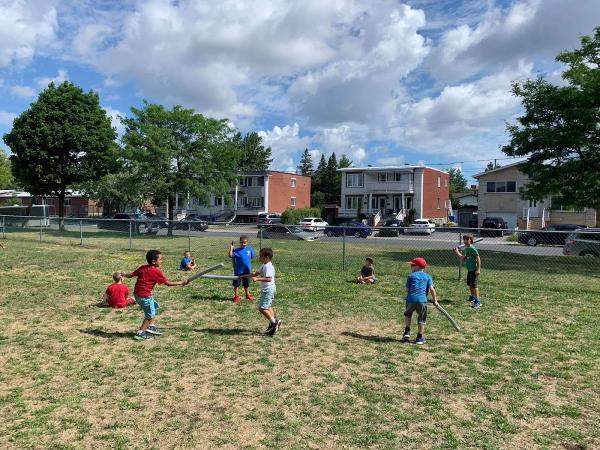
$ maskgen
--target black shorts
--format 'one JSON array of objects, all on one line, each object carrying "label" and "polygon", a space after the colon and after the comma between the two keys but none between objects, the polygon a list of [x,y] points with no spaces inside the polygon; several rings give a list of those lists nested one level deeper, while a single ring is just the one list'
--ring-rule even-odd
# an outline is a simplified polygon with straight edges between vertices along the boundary
[{"label": "black shorts", "polygon": [[425,324],[427,315],[427,303],[406,303],[406,309],[404,313],[405,317],[411,318],[414,311],[416,311],[418,315],[418,324]]},{"label": "black shorts", "polygon": [[239,288],[240,285],[243,285],[244,288],[248,288],[250,279],[246,277],[244,278],[238,278],[232,281],[232,284],[234,288]]},{"label": "black shorts", "polygon": [[468,271],[467,275],[467,279],[466,281],[468,286],[471,287],[476,288],[478,284],[478,276],[475,271]]}]

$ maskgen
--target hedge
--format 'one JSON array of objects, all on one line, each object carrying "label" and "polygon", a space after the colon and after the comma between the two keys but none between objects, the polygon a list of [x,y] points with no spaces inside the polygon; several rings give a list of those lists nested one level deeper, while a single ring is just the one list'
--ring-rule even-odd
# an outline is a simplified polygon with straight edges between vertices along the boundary
[{"label": "hedge", "polygon": [[296,209],[292,208],[287,208],[282,214],[282,223],[289,224],[296,224],[306,217],[321,217],[321,208],[300,208]]}]

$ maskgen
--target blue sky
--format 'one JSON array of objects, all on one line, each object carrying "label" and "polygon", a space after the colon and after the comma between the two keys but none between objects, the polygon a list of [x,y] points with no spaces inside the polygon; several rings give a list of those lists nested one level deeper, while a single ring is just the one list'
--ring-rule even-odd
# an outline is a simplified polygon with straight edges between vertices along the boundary
[{"label": "blue sky", "polygon": [[217,118],[227,117],[241,132],[258,131],[275,154],[273,169],[294,169],[304,148],[310,149],[316,161],[322,154],[345,154],[357,165],[390,165],[424,163],[438,168],[459,167],[469,176],[483,169],[491,158],[509,164],[499,149],[506,140],[505,124],[519,115],[520,103],[510,92],[510,82],[542,75],[559,84],[561,68],[553,59],[559,51],[578,47],[580,38],[600,25],[600,3],[596,0],[447,0],[305,0],[301,1],[247,0],[112,1],[108,0],[0,0],[0,135],[10,130],[12,119],[25,110],[50,81],[70,80],[86,90],[97,91],[116,128],[120,127],[118,116],[127,115],[130,106],[140,106],[143,99],[171,106],[178,103]]}]

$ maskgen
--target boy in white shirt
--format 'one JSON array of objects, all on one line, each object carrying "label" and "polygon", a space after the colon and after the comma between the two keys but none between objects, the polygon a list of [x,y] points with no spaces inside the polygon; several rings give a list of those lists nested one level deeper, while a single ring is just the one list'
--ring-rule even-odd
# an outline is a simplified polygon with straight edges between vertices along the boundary
[{"label": "boy in white shirt", "polygon": [[266,335],[272,336],[281,328],[282,321],[276,318],[272,305],[276,291],[275,278],[275,269],[271,261],[273,256],[273,252],[271,248],[262,248],[259,253],[259,258],[262,265],[259,271],[254,273],[252,280],[261,282],[261,290],[258,308],[261,313],[269,320],[269,324],[265,332]]}]

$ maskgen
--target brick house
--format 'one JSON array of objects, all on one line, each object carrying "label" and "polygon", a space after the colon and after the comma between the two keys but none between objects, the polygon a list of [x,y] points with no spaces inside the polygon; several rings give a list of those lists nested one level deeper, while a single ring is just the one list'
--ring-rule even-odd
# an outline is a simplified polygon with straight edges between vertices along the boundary
[{"label": "brick house", "polygon": [[[275,213],[280,214],[288,208],[299,208],[310,207],[311,199],[311,178],[291,172],[269,170],[265,171],[245,172],[239,174],[237,183],[230,192],[233,201],[233,205],[227,205],[224,197],[210,195],[208,207],[199,204],[191,199],[187,208],[187,212],[194,211],[201,216],[221,216],[225,214],[235,215],[237,221],[248,222],[254,222],[260,213]],[[178,204],[187,205],[186,199],[182,199]]]},{"label": "brick house", "polygon": [[432,219],[440,224],[446,223],[451,206],[449,195],[449,174],[444,171],[421,165],[406,165],[404,166],[345,168],[338,170],[342,173],[341,182],[341,208],[339,212],[339,217],[354,218],[362,213],[372,218],[375,225],[385,217],[393,216],[399,219],[404,219],[413,207],[416,211],[416,218]]},{"label": "brick house", "polygon": [[[80,217],[97,216],[102,214],[102,207],[94,200],[89,199],[76,192],[69,192],[65,199],[65,216],[76,217]],[[15,190],[0,190],[0,205],[7,205],[16,199],[20,205],[29,206],[36,204],[42,204],[42,198],[33,196],[29,193]],[[50,214],[54,215],[58,214],[58,197],[47,196],[43,198],[43,203],[50,206]]]}]

